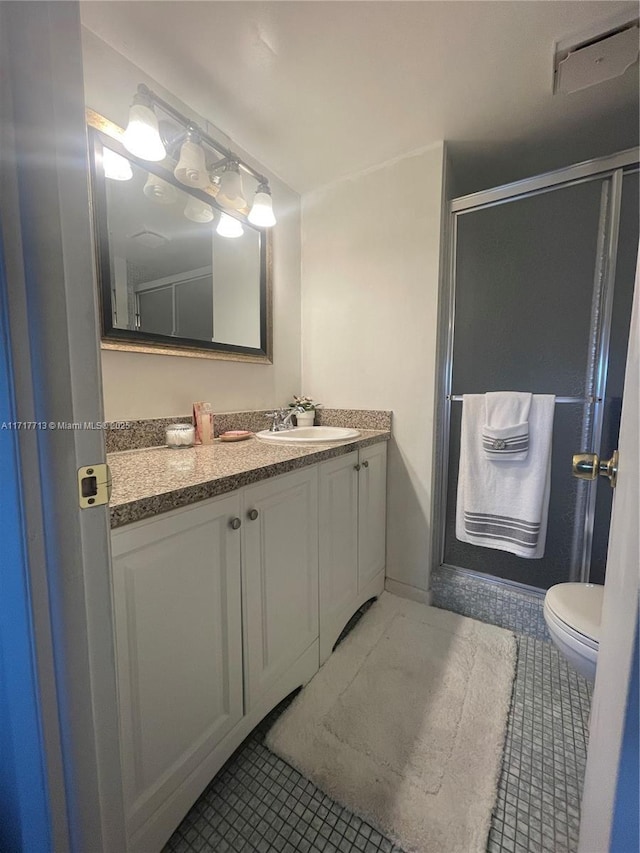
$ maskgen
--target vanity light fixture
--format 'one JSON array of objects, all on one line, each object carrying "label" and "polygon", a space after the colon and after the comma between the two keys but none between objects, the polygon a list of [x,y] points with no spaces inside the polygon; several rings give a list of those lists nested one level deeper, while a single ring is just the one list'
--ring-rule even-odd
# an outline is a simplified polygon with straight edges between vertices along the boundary
[{"label": "vanity light fixture", "polygon": [[222,212],[216,229],[216,233],[221,236],[231,238],[236,238],[242,236],[244,232],[242,225],[239,221],[225,213]]},{"label": "vanity light fixture", "polygon": [[203,189],[209,185],[210,180],[206,165],[205,152],[201,144],[199,135],[194,130],[189,130],[186,141],[181,145],[179,162],[174,171],[174,175],[178,181],[187,186]]},{"label": "vanity light fixture", "polygon": [[207,223],[212,221],[214,217],[212,206],[194,197],[189,197],[184,210],[184,214],[186,218],[193,222],[200,223]]},{"label": "vanity light fixture", "polygon": [[168,205],[175,203],[178,197],[178,191],[176,187],[152,173],[149,173],[143,191],[146,196],[159,204]]},{"label": "vanity light fixture", "polygon": [[157,118],[153,109],[153,102],[144,90],[147,87],[139,87],[130,108],[128,124],[123,136],[122,141],[126,149],[133,155],[145,160],[156,162],[163,160],[166,156],[166,149],[160,136]]},{"label": "vanity light fixture", "polygon": [[105,177],[112,180],[123,181],[132,180],[133,174],[130,162],[125,157],[106,147],[103,150],[102,158]]},{"label": "vanity light fixture", "polygon": [[249,222],[259,227],[271,227],[277,223],[273,211],[271,192],[268,184],[259,184],[254,199],[252,207],[247,217]]},{"label": "vanity light fixture", "polygon": [[[159,161],[168,156],[177,161],[174,173],[176,179],[185,185],[208,191],[214,206],[221,210],[242,211],[247,205],[242,184],[242,174],[247,175],[257,182],[255,198],[247,220],[256,227],[267,228],[276,223],[267,178],[256,171],[233,152],[218,142],[170,104],[143,84],[139,84],[130,112],[129,123],[122,139],[124,145],[135,157],[150,161]],[[241,223],[228,216],[236,224],[219,226],[217,232],[232,231],[234,237],[243,233]],[[144,192],[159,202],[158,192],[147,190],[148,180]],[[156,113],[162,113],[171,120],[159,123]]]},{"label": "vanity light fixture", "polygon": [[241,177],[238,163],[232,161],[227,164],[220,178],[219,190],[215,200],[224,207],[236,210],[240,210],[246,206],[246,200],[244,196]]}]

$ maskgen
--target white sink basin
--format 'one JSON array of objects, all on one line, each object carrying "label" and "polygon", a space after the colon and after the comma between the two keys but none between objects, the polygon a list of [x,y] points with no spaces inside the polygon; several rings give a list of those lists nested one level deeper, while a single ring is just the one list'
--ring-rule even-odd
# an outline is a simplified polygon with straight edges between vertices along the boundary
[{"label": "white sink basin", "polygon": [[359,436],[360,432],[354,429],[324,426],[316,426],[312,427],[298,427],[280,432],[273,432],[266,430],[256,433],[256,437],[262,441],[279,444],[299,444],[303,445],[314,444],[323,444],[348,440]]}]

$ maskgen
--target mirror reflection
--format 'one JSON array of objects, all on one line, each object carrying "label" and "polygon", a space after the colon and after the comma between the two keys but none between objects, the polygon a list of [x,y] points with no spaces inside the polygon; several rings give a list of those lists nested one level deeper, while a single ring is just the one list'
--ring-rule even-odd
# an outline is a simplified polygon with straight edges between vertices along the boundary
[{"label": "mirror reflection", "polygon": [[132,172],[128,181],[107,179],[106,188],[109,249],[113,280],[113,325],[117,328],[259,348],[260,344],[259,232],[231,220],[243,230],[238,237],[221,236],[216,232],[214,212],[211,206],[136,165],[125,161]]},{"label": "mirror reflection", "polygon": [[252,354],[268,356],[266,338],[266,259],[265,232],[218,209],[203,191],[189,191],[177,185],[170,172],[155,164],[151,172],[115,142],[97,133],[94,161],[94,196],[102,292],[103,337],[110,339]]}]

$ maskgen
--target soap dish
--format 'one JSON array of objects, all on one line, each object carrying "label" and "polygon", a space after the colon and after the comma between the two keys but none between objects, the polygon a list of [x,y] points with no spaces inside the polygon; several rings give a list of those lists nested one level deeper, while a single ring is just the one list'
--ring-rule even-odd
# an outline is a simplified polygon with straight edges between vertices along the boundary
[{"label": "soap dish", "polygon": [[241,430],[231,430],[219,435],[220,441],[239,441],[250,438],[253,434],[251,431]]}]

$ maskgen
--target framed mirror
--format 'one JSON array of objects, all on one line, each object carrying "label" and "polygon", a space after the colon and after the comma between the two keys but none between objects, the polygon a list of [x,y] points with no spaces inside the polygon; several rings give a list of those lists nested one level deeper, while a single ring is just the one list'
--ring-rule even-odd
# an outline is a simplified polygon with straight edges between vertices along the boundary
[{"label": "framed mirror", "polygon": [[215,205],[213,190],[187,187],[175,180],[170,162],[144,162],[127,151],[119,139],[124,131],[92,111],[88,111],[92,196],[103,348],[270,363],[272,359],[271,296],[271,231],[253,226],[240,211],[231,216]]}]

